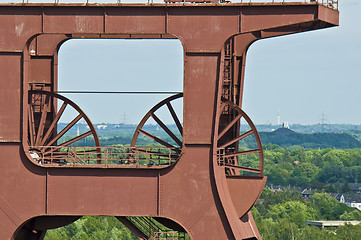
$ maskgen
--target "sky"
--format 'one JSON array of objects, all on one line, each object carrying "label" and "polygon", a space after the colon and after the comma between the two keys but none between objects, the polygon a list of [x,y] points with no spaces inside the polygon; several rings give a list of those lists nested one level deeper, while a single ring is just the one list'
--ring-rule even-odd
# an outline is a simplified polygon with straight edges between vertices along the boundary
[{"label": "sky", "polygon": [[[137,92],[141,91],[174,92],[183,92],[183,49],[179,40],[142,40],[108,39],[97,40],[93,39],[73,39],[64,43],[59,50],[59,91],[118,91]],[[152,107],[165,98],[174,94],[62,94],[76,102],[94,123],[138,123],[142,118]],[[175,101],[175,107],[180,119],[182,116],[181,101]],[[165,115],[162,120],[166,123],[172,123],[170,116]],[[71,118],[64,118],[59,121],[68,122]]]},{"label": "sky", "polygon": [[247,56],[244,99],[244,110],[248,113],[255,123],[277,123],[277,112],[280,112],[281,122],[308,124],[320,123],[323,114],[326,123],[340,123],[361,124],[361,68],[361,0],[339,0],[340,26],[326,29],[261,40],[254,43],[250,48]]},{"label": "sky", "polygon": [[[361,85],[361,29],[359,25],[361,21],[361,0],[339,0],[340,26],[331,28],[260,40],[252,44],[247,54],[244,99],[243,108],[256,124],[276,124],[278,112],[282,121],[291,124],[316,124],[321,122],[322,115],[326,123],[338,123],[361,124]],[[59,52],[59,90],[122,91],[182,91],[183,77],[183,51],[181,43],[177,40],[69,40],[62,45]],[[160,94],[154,95],[128,95],[64,94],[78,104],[94,123],[138,123],[146,112],[159,101],[169,95]],[[175,107],[181,115],[181,102]],[[171,123],[170,118],[164,122]]]}]

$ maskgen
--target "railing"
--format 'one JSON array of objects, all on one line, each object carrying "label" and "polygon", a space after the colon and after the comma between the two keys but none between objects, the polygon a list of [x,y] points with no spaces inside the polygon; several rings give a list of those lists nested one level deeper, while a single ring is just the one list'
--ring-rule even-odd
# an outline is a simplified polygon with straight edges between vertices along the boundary
[{"label": "railing", "polygon": [[150,240],[185,240],[186,238],[186,233],[182,232],[179,232],[168,229],[151,217],[131,216],[125,217]]},{"label": "railing", "polygon": [[[316,3],[321,4],[330,8],[334,9],[338,9],[338,1],[340,0],[298,0],[300,1],[294,0],[240,0],[241,3],[280,3],[295,3],[299,2],[312,3]],[[234,2],[233,0],[232,2]]]},{"label": "railing", "polygon": [[[229,147],[227,148],[218,148],[216,158],[217,156],[217,162],[218,166],[225,167],[227,177],[233,175],[240,176],[245,176],[243,175],[252,176],[261,176],[263,173],[263,168],[261,159],[259,155],[261,151],[260,149],[254,149],[246,150],[238,149],[238,151],[234,148]],[[245,157],[242,162],[242,156]]]},{"label": "railing", "polygon": [[191,3],[199,3],[203,2],[207,3],[211,2],[216,3],[218,2],[223,3],[245,3],[249,4],[258,3],[297,3],[301,2],[308,3],[318,3],[333,9],[338,9],[338,0],[236,0],[232,1],[228,0],[5,0],[0,3],[21,3],[25,4],[30,3],[53,3],[54,5],[71,3],[74,4],[78,3],[83,4],[96,4],[94,3],[103,4],[113,4],[134,3],[147,3],[145,4],[162,3],[166,2],[169,3],[176,3],[174,2],[180,3],[184,2]]},{"label": "railing", "polygon": [[185,239],[185,235],[184,233],[180,233],[175,231],[161,231],[159,232],[154,232],[153,236],[149,239],[152,240],[178,240]]},{"label": "railing", "polygon": [[153,218],[149,217],[140,217],[134,216],[136,217],[126,217],[132,224],[149,238],[152,236],[153,236],[154,232],[160,231],[160,228],[156,223]]},{"label": "railing", "polygon": [[54,146],[37,146],[35,147],[30,147],[30,156],[39,164],[44,166],[73,167],[105,167],[128,168],[161,168],[166,167],[176,162],[180,155],[179,149],[171,148],[147,147],[80,147],[68,146],[64,147]]}]

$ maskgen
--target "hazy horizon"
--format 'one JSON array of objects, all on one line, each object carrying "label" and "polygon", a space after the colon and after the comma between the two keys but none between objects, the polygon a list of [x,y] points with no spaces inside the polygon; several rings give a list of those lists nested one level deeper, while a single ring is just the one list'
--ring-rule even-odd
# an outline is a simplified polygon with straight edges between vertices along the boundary
[{"label": "hazy horizon", "polygon": [[[251,45],[247,54],[244,91],[243,108],[255,124],[276,124],[278,120],[277,115],[280,111],[281,122],[308,124],[320,124],[324,112],[324,122],[335,124],[361,124],[361,110],[354,107],[361,104],[361,83],[360,79],[361,31],[357,31],[361,16],[361,1],[354,0],[340,1],[340,26],[331,28],[260,40]],[[183,91],[183,46],[179,40],[110,40],[75,39],[64,43],[59,52],[59,90],[134,91]],[[117,95],[63,94],[73,100],[80,106],[93,122],[103,122],[118,123],[123,121],[126,114],[126,123],[138,123],[150,108],[167,96],[163,95]],[[182,109],[181,104],[177,108],[181,117]],[[166,123],[173,122],[169,117]]]}]

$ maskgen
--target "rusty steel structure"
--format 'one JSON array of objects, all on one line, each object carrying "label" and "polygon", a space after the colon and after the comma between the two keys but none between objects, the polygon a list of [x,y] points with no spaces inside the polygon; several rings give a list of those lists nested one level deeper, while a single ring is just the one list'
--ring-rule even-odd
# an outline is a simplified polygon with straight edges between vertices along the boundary
[{"label": "rusty steel structure", "polygon": [[[193,240],[212,239],[261,239],[250,210],[262,192],[267,177],[263,176],[263,151],[260,138],[252,121],[242,109],[242,103],[246,55],[247,50],[252,43],[260,39],[337,26],[339,21],[338,0],[324,0],[294,2],[269,0],[264,3],[244,1],[238,3],[211,1],[168,1],[161,3],[124,4],[120,2],[98,4],[90,2],[67,4],[55,0],[54,3],[32,3],[28,1],[0,4],[0,177],[0,239],[43,239],[47,230],[66,225],[85,215],[98,215],[115,216],[141,239],[183,239],[186,232]],[[100,145],[97,133],[90,119],[74,102],[58,93],[58,50],[64,41],[82,38],[109,39],[180,39],[184,49],[184,92],[167,98],[147,112],[136,130],[130,147],[105,147]],[[152,118],[169,136],[166,140],[149,133],[144,126]],[[80,121],[85,122],[89,129],[82,134],[64,139],[69,130]],[[58,130],[59,120],[67,108],[76,113],[76,117],[63,128]],[[157,109],[165,109],[174,121],[177,130],[171,130],[158,115]],[[141,135],[158,143],[156,147],[137,146],[137,140]],[[183,101],[183,119],[176,115],[172,103],[176,100]],[[241,147],[239,143],[248,138],[253,138],[254,147],[248,149]],[[76,143],[85,138],[92,139],[93,146],[77,147]]]}]

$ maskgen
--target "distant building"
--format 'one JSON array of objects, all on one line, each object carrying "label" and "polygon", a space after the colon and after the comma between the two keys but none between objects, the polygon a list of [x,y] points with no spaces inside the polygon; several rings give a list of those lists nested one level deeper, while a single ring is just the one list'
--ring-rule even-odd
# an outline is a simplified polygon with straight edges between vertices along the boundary
[{"label": "distant building", "polygon": [[288,123],[286,126],[284,123],[282,127],[277,129],[274,131],[272,132],[280,135],[296,134],[297,134],[297,133],[290,129],[288,125]]},{"label": "distant building", "polygon": [[270,185],[272,186],[266,186],[267,189],[271,190],[272,193],[281,192],[282,192],[281,186],[276,186]]},{"label": "distant building", "polygon": [[95,126],[97,127],[97,129],[101,130],[100,129],[104,130],[109,126],[105,125],[99,125]]},{"label": "distant building", "polygon": [[332,197],[336,198],[339,202],[344,203],[348,206],[354,208],[355,208],[361,211],[361,195],[352,193],[354,194],[336,193],[330,193],[329,195]]},{"label": "distant building", "polygon": [[355,193],[360,194],[361,194],[361,184],[359,183],[348,183],[349,188]]},{"label": "distant building", "polygon": [[316,226],[321,228],[338,227],[347,224],[356,225],[361,223],[361,221],[305,221],[306,225],[312,226]]},{"label": "distant building", "polygon": [[291,186],[290,185],[288,186],[283,186],[279,185],[273,186],[275,185],[270,185],[269,187],[267,184],[265,188],[271,190],[271,192],[275,193],[278,192],[282,192],[286,190],[295,191],[303,192],[303,188]]},{"label": "distant building", "polygon": [[301,193],[302,198],[304,199],[308,199],[313,195],[313,191],[309,189],[304,189]]}]

